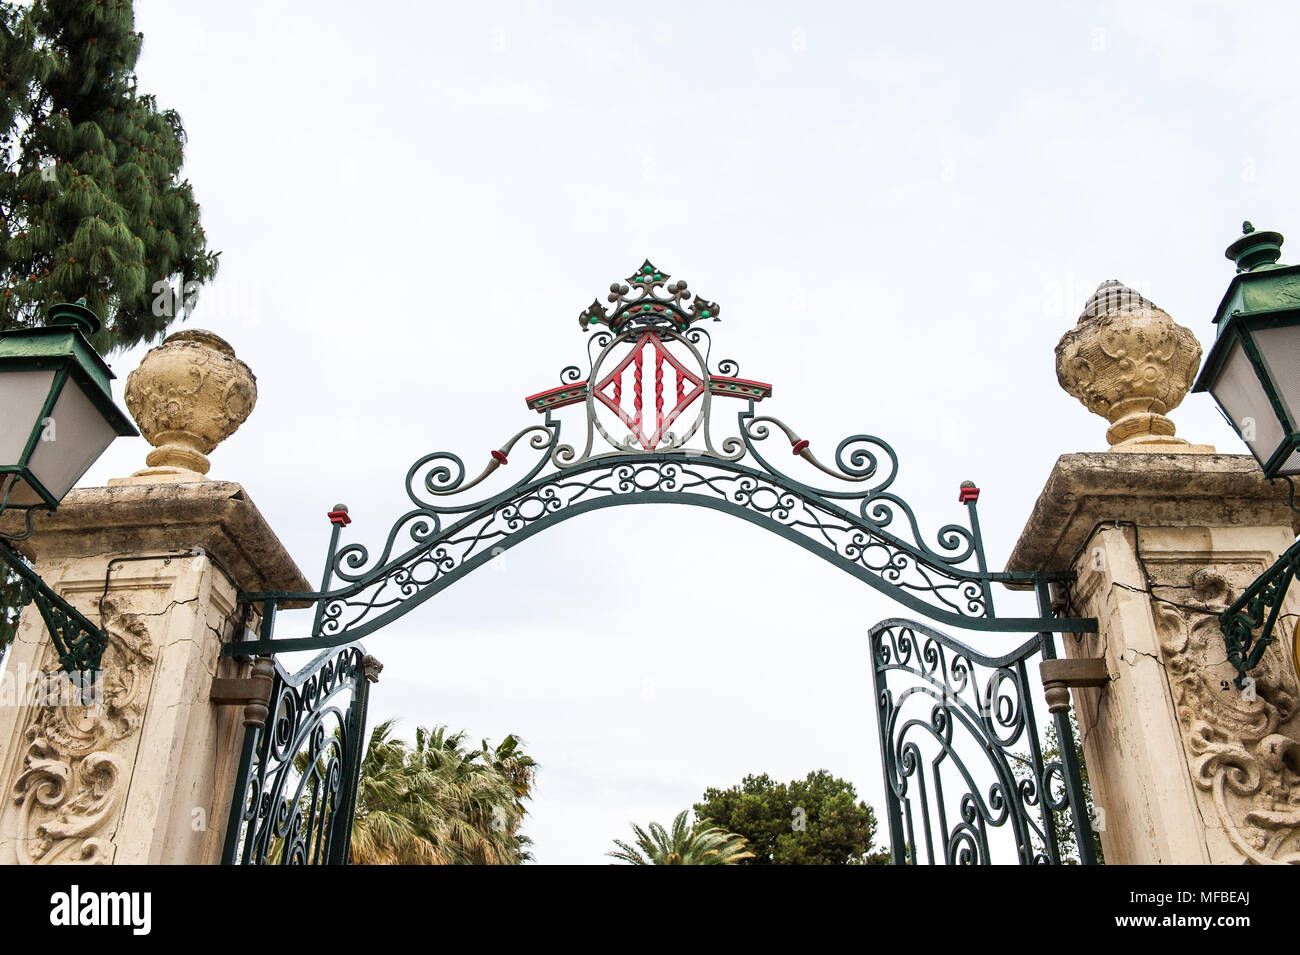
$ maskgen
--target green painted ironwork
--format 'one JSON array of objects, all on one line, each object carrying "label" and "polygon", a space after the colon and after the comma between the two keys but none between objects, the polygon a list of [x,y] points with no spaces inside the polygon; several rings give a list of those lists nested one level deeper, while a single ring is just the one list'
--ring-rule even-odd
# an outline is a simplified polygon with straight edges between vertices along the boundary
[{"label": "green painted ironwork", "polygon": [[[1072,733],[1066,714],[1054,714],[1062,759],[1046,762],[1039,739],[1028,665],[1034,658],[1053,659],[1052,633],[1041,632],[1008,654],[996,657],[983,654],[948,635],[911,619],[891,618],[877,624],[869,631],[885,792],[885,810],[894,864],[993,864],[1006,849],[1020,864],[1061,864],[1069,848],[1060,844],[1054,814],[1070,813],[1071,826],[1059,828],[1071,836],[1078,862],[1095,865],[1091,821],[1086,807]],[[908,679],[903,688],[896,685],[899,676]]]},{"label": "green painted ironwork", "polygon": [[[711,367],[712,336],[695,322],[718,317],[718,306],[697,296],[689,306],[686,282],[676,282],[646,261],[626,283],[611,286],[612,311],[595,302],[581,313],[580,328],[602,325],[588,343],[588,376],[574,365],[561,371],[561,391],[580,385],[585,414],[576,444],[561,442],[561,421],[543,391],[526,402],[545,415],[543,422],[523,428],[492,452],[476,476],[455,453],[439,451],[420,457],[406,473],[405,491],[414,508],[396,518],[376,558],[359,542],[340,547],[340,525],[335,522],[319,591],[244,593],[240,599],[273,607],[290,602],[315,605],[310,633],[286,638],[271,636],[225,646],[224,654],[241,655],[324,649],[356,641],[388,625],[488,561],[548,527],[589,511],[632,504],[677,503],[720,510],[776,533],[934,621],[964,629],[1007,632],[1096,632],[1095,619],[999,616],[994,610],[993,583],[1029,587],[1070,578],[1069,572],[991,573],[984,557],[973,484],[961,491],[969,522],[944,524],[929,541],[922,533],[912,507],[894,490],[899,457],[886,441],[865,432],[840,440],[830,461],[820,460],[808,441],[779,419],[757,413],[756,406],[772,389],[759,381],[747,396],[710,394],[713,381],[738,382],[739,365],[728,358]],[[617,439],[599,418],[606,406],[618,412],[621,380],[606,393],[588,383],[610,381],[635,358],[635,417],[621,416],[631,435]],[[834,480],[829,488],[794,477],[775,464],[765,443],[783,437],[810,469]],[[534,455],[509,487],[481,497],[468,494],[507,465],[521,447]],[[729,399],[746,402],[735,418],[736,434],[720,439],[714,435],[713,403]],[[665,416],[663,371],[676,368],[678,402]],[[642,398],[662,420],[657,428],[642,430]],[[689,397],[699,403],[693,421],[686,412]],[[680,416],[683,428],[675,433],[664,425]],[[643,384],[643,358],[655,384]]]},{"label": "green painted ironwork", "polygon": [[1224,637],[1228,660],[1238,672],[1234,682],[1238,689],[1244,689],[1251,669],[1257,666],[1267,648],[1272,642],[1272,636],[1283,601],[1300,565],[1300,538],[1276,560],[1276,562],[1249,586],[1220,617],[1220,624]]},{"label": "green painted ironwork", "polygon": [[370,661],[360,646],[325,652],[291,676],[277,662],[265,726],[246,727],[223,851],[223,864],[260,865],[272,864],[293,865],[344,864],[348,862],[362,756],[371,675],[367,669]]},{"label": "green painted ironwork", "polygon": [[[830,461],[820,460],[808,441],[779,419],[757,413],[756,403],[772,393],[770,386],[757,381],[749,392],[711,393],[714,382],[738,382],[739,364],[727,358],[711,369],[712,336],[692,324],[706,310],[716,317],[717,305],[696,298],[696,312],[684,312],[685,283],[667,283],[667,299],[651,294],[669,278],[656,270],[638,298],[616,282],[609,297],[619,307],[611,314],[595,303],[584,311],[583,328],[594,313],[606,327],[588,342],[589,375],[572,365],[561,372],[561,387],[526,398],[528,406],[546,415],[542,423],[524,427],[491,453],[477,476],[456,453],[438,451],[419,458],[406,473],[405,492],[414,507],[394,521],[376,559],[361,543],[337,548],[340,528],[334,527],[320,591],[246,593],[248,602],[313,603],[317,609],[310,634],[225,647],[226,654],[318,650],[361,639],[395,620],[489,560],[548,527],[589,511],[630,504],[681,503],[726,512],[778,534],[936,622],[974,630],[1036,632],[1052,626],[1073,632],[1095,632],[1096,620],[997,616],[993,602],[992,583],[1032,587],[1040,582],[1069,579],[1066,572],[998,573],[987,570],[975,503],[979,492],[963,496],[969,524],[946,524],[927,540],[911,507],[894,489],[899,463],[893,447],[873,434],[855,434],[839,442]],[[620,440],[599,419],[603,409],[618,410],[614,398],[597,386],[630,369],[634,357],[636,412],[621,418],[630,434]],[[775,464],[765,442],[788,440],[790,453],[835,484],[828,488],[794,477]],[[515,483],[483,498],[468,494],[509,464],[521,447],[534,454]],[[562,443],[557,391],[567,407],[581,402],[587,411],[574,444]],[[745,401],[735,420],[736,434],[720,439],[714,435],[714,401]],[[662,370],[670,365],[679,372],[677,404],[664,413]],[[642,399],[656,404],[658,427],[642,430]],[[643,382],[643,361],[653,365],[654,386]],[[639,311],[648,296],[660,312]],[[581,382],[581,395],[572,402],[567,393]],[[700,403],[691,421],[688,397]],[[676,419],[684,423],[679,432],[667,428]],[[682,358],[663,357],[673,347]]]},{"label": "green painted ironwork", "polygon": [[[55,376],[41,412],[33,423],[19,461],[0,465],[0,474],[14,474],[31,487],[49,509],[57,507],[58,501],[32,473],[28,465],[43,429],[64,387],[79,386],[85,396],[120,436],[137,436],[138,432],[129,419],[113,402],[110,384],[113,373],[87,340],[86,335],[98,332],[100,324],[96,315],[82,303],[62,303],[50,307],[47,325],[9,330],[0,335],[0,372],[19,371],[55,371]],[[7,492],[0,504],[0,511],[10,505]]]},{"label": "green painted ironwork", "polygon": [[[1300,324],[1300,266],[1279,264],[1283,235],[1274,231],[1257,231],[1249,221],[1243,223],[1243,234],[1224,251],[1238,268],[1215,314],[1216,338],[1192,390],[1199,393],[1212,389],[1235,346],[1241,346],[1281,428],[1282,437],[1278,445],[1259,456],[1242,430],[1242,422],[1234,421],[1221,406],[1224,417],[1257,457],[1265,476],[1273,479],[1300,447],[1298,423],[1285,402],[1254,337],[1259,331]],[[1269,645],[1282,603],[1300,564],[1300,540],[1296,541],[1277,561],[1256,580],[1219,616],[1228,660],[1238,672],[1234,684],[1241,690]],[[1295,510],[1293,483],[1288,503]]]},{"label": "green painted ironwork", "polygon": [[[756,413],[756,403],[771,396],[771,385],[738,378],[739,366],[728,358],[711,367],[712,337],[696,322],[718,319],[718,306],[697,296],[688,306],[686,282],[676,282],[647,262],[624,284],[610,286],[611,311],[596,301],[579,316],[583,331],[599,326],[588,345],[589,373],[571,365],[560,373],[560,386],[524,399],[545,420],[522,429],[493,451],[477,475],[455,453],[438,451],[419,458],[407,472],[404,489],[413,507],[394,521],[375,557],[363,543],[339,544],[348,510],[336,505],[321,586],[316,592],[242,592],[239,600],[262,606],[262,628],[257,638],[224,645],[223,655],[249,657],[307,650],[328,651],[381,630],[477,568],[547,528],[584,513],[615,506],[674,503],[725,512],[779,535],[931,620],[969,631],[1034,633],[1026,648],[1050,658],[1052,632],[1097,632],[1093,618],[1057,618],[1042,600],[1050,583],[1071,580],[1067,571],[993,572],[987,568],[976,504],[980,491],[968,482],[960,490],[968,522],[945,524],[930,538],[923,534],[912,507],[894,489],[899,460],[891,445],[871,434],[857,434],[839,441],[829,462],[818,457],[807,440],[777,418]],[[1072,811],[1083,861],[1091,861],[1091,842],[1067,720],[1056,719],[1066,758],[1061,766],[1042,765],[1022,656],[1015,673],[1025,721],[1017,737],[1031,747],[1034,791],[1041,794],[1042,811]],[[998,616],[992,586],[997,583],[1036,590],[1040,596],[1039,617]],[[767,440],[784,437],[792,455],[834,483],[828,487],[795,477],[774,464]],[[277,637],[278,609],[287,603],[314,608],[308,634]],[[492,494],[469,494],[518,457],[517,448],[534,455],[514,482]],[[720,440],[714,434],[713,402],[730,398],[746,402],[735,418],[736,433]],[[577,443],[562,443],[559,407],[586,407]],[[272,799],[257,810],[246,800],[236,815],[244,827],[281,804]],[[240,779],[266,762],[253,751],[261,736],[246,742]],[[1051,825],[1041,830],[1048,846],[1039,861],[1060,861]],[[227,843],[227,859],[234,862],[250,836],[234,834]],[[623,376],[632,376],[633,411],[620,404],[626,397]],[[1020,844],[1030,844],[1021,814],[1016,816]],[[985,805],[984,823],[995,822],[1001,809]],[[1059,774],[1065,794],[1056,800],[1050,786]],[[927,629],[941,645],[962,646]],[[902,845],[891,815],[895,852]],[[630,434],[615,437],[620,421]]]},{"label": "green painted ironwork", "polygon": [[[345,585],[314,592],[245,593],[240,598],[252,602],[314,602],[318,613],[310,636],[226,645],[225,653],[243,655],[326,648],[361,639],[389,624],[478,567],[548,527],[592,510],[633,504],[678,503],[724,511],[773,532],[824,559],[909,608],[947,625],[994,632],[1035,632],[1051,627],[1070,632],[1096,632],[1092,618],[998,617],[994,611],[991,583],[1027,585],[1070,578],[1065,572],[1007,573],[984,570],[983,546],[977,526],[945,525],[934,548],[920,541],[915,519],[906,502],[885,490],[851,499],[852,508],[770,468],[752,467],[699,454],[645,453],[592,458],[580,466],[540,476],[533,470],[524,481],[486,499],[459,506],[422,506],[403,515],[390,531],[378,563],[371,566],[367,549],[357,543],[328,554],[325,581],[338,577]],[[464,480],[464,465],[453,455],[432,455],[418,461],[408,475],[408,486],[437,457],[451,462],[437,467],[448,485]],[[559,423],[548,415],[549,451],[558,443]],[[890,532],[889,525],[904,517],[908,539]],[[400,531],[414,546],[399,550]],[[742,426],[753,411],[741,415]]]},{"label": "green painted ironwork", "polygon": [[60,666],[82,689],[86,689],[98,680],[102,656],[108,642],[107,635],[46,584],[4,539],[0,537],[0,561],[9,566],[22,582],[17,601],[20,607],[33,602],[44,621],[55,647]]}]

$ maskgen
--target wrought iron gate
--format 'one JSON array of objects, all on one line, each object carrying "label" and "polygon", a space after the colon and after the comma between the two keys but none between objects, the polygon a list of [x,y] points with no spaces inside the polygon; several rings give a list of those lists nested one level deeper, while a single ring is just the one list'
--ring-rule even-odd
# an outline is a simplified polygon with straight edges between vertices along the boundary
[{"label": "wrought iron gate", "polygon": [[376,676],[374,660],[356,645],[323,653],[296,674],[288,675],[277,662],[265,726],[246,727],[223,856],[223,864],[347,864],[362,754],[369,685]]},{"label": "wrought iron gate", "polygon": [[[527,408],[544,416],[488,452],[477,474],[455,453],[439,451],[419,457],[405,475],[405,492],[413,507],[395,520],[374,555],[360,542],[340,547],[340,533],[352,520],[343,504],[328,513],[333,526],[320,591],[243,593],[240,599],[263,609],[258,639],[227,644],[224,655],[255,656],[339,647],[376,632],[518,543],[564,520],[605,507],[654,503],[689,504],[729,513],[787,539],[932,621],[975,632],[1039,634],[1024,647],[1051,654],[1051,632],[1096,632],[1091,618],[1054,618],[1045,599],[1048,584],[1071,575],[1047,570],[1018,573],[988,571],[977,513],[978,487],[966,481],[958,492],[968,522],[942,525],[932,537],[923,533],[912,507],[893,489],[900,465],[892,446],[872,434],[854,434],[819,456],[809,440],[778,418],[756,412],[756,405],[772,396],[772,384],[741,377],[735,360],[712,361],[712,336],[701,323],[717,321],[720,308],[646,262],[624,283],[611,284],[608,309],[596,300],[578,316],[581,330],[589,332],[586,375],[575,365],[561,371],[559,385],[525,397]],[[280,776],[294,759],[287,738],[308,740],[294,716],[284,730],[246,743],[245,775],[254,766],[238,822],[248,830],[228,837],[227,859],[269,861],[276,838],[302,854],[316,837],[321,849],[303,860],[342,861],[347,840],[312,822],[317,790],[299,782],[291,799]],[[1014,681],[1021,712],[1012,742],[1031,739],[1029,788],[1014,781],[994,758],[998,781],[986,800],[974,793],[954,811],[971,826],[970,849],[951,849],[961,830],[943,824],[942,855],[960,861],[991,861],[979,832],[1011,821],[1021,857],[1028,859],[1034,828],[1018,808],[1033,796],[1050,809],[1053,768],[1041,766],[1022,658],[993,666]],[[912,748],[894,755],[891,820],[896,852],[910,816],[909,785],[915,776]],[[1080,841],[1091,846],[1067,722],[1059,717],[1066,796]],[[1038,617],[999,616],[994,607],[994,584],[1035,588],[1039,598]],[[277,607],[310,605],[316,610],[305,636],[276,637]],[[971,724],[977,744],[996,757],[997,715]],[[339,759],[354,787],[358,734],[345,728]],[[989,659],[923,627],[933,645],[961,651],[963,667]],[[741,401],[732,433],[718,433],[717,402]],[[886,693],[885,676],[910,660],[896,644],[892,663],[877,666],[878,689]],[[949,734],[966,712],[940,706],[936,732]],[[1040,828],[1044,849],[1031,857],[1053,862],[1061,857],[1046,822]],[[326,789],[338,816],[350,815],[352,792]],[[578,439],[562,442],[560,410],[573,408]],[[773,462],[783,450],[801,473],[797,476]],[[316,704],[296,702],[294,712],[316,713]],[[311,792],[306,809],[296,809],[303,792]],[[303,838],[288,817],[300,814]],[[519,475],[513,482],[502,479],[508,466]],[[915,672],[923,685],[934,674]],[[918,660],[931,651],[917,646]]]},{"label": "wrought iron gate", "polygon": [[[1065,858],[1090,864],[1095,861],[1079,771],[1072,759],[1045,760],[1037,725],[1027,664],[1035,658],[1052,655],[1049,633],[1038,634],[1009,653],[998,657],[982,654],[950,636],[915,621],[895,618],[880,622],[869,631],[890,842],[895,864],[989,864],[1003,857],[1023,863],[1059,864]],[[1073,753],[1073,734],[1065,716],[1058,713],[1057,740],[1061,754]],[[1074,809],[1083,815],[1083,824],[1058,818]]]}]

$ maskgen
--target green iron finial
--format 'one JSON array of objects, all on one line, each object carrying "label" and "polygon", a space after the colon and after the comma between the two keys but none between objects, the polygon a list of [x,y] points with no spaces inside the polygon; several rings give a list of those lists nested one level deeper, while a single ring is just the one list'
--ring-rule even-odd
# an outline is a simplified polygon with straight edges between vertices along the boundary
[{"label": "green iron finial", "polygon": [[86,304],[86,300],[83,296],[75,303],[59,303],[51,306],[47,314],[48,325],[57,326],[71,326],[77,328],[84,335],[92,335],[101,330],[102,325],[98,317]]},{"label": "green iron finial", "polygon": [[1225,249],[1225,256],[1236,263],[1238,272],[1246,272],[1277,263],[1280,257],[1280,249],[1284,239],[1280,233],[1273,231],[1257,231],[1251,222],[1247,220],[1242,223],[1243,234]]}]

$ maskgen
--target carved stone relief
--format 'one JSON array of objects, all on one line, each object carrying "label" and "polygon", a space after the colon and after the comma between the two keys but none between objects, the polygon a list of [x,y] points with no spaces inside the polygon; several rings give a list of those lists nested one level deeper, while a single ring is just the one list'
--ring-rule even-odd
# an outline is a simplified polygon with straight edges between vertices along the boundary
[{"label": "carved stone relief", "polygon": [[1175,437],[1175,426],[1166,414],[1179,405],[1191,387],[1202,353],[1195,335],[1138,293],[1114,280],[1103,282],[1087,302],[1075,328],[1066,331],[1056,348],[1057,377],[1062,388],[1082,402],[1089,410],[1111,422],[1106,435],[1113,450],[1178,450],[1187,447],[1187,441]]},{"label": "carved stone relief", "polygon": [[25,750],[21,772],[9,793],[21,816],[16,858],[23,864],[75,863],[112,864],[114,852],[112,841],[128,784],[155,662],[155,646],[141,615],[125,612],[119,599],[111,595],[103,601],[109,644],[104,656],[102,676],[96,688],[79,695],[54,664],[49,667],[50,678],[44,686],[59,692],[48,704],[31,707],[32,719],[24,734]]},{"label": "carved stone relief", "polygon": [[[1191,775],[1207,825],[1214,826],[1214,817],[1232,845],[1248,861],[1258,864],[1300,864],[1300,720],[1296,720],[1300,689],[1284,648],[1274,642],[1252,674],[1256,683],[1243,692],[1223,683],[1235,674],[1227,661],[1216,614],[1252,579],[1249,569],[1227,573],[1198,564],[1164,564],[1159,575],[1167,578],[1177,570],[1183,585],[1177,589],[1193,597],[1182,606],[1158,600],[1153,603],[1164,665],[1175,704]],[[1190,608],[1200,606],[1217,611],[1206,614]]]}]

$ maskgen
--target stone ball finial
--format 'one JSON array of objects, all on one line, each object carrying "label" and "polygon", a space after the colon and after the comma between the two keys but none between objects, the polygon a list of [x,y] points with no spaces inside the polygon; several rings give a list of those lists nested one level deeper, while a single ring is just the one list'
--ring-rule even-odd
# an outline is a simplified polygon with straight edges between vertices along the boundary
[{"label": "stone ball finial", "polygon": [[201,481],[210,468],[207,455],[240,427],[250,414],[257,400],[256,377],[225,340],[208,330],[192,329],[172,334],[146,354],[139,367],[129,373],[125,388],[125,401],[142,434],[154,448],[146,457],[147,468],[132,476],[153,481]]},{"label": "stone ball finial", "polygon": [[1066,332],[1056,347],[1057,378],[1062,388],[1111,424],[1106,433],[1112,451],[1175,452],[1208,450],[1176,437],[1174,423],[1165,415],[1180,403],[1191,388],[1200,363],[1201,348],[1194,334],[1144,297],[1117,280],[1103,282],[1085,304],[1076,327]]}]

